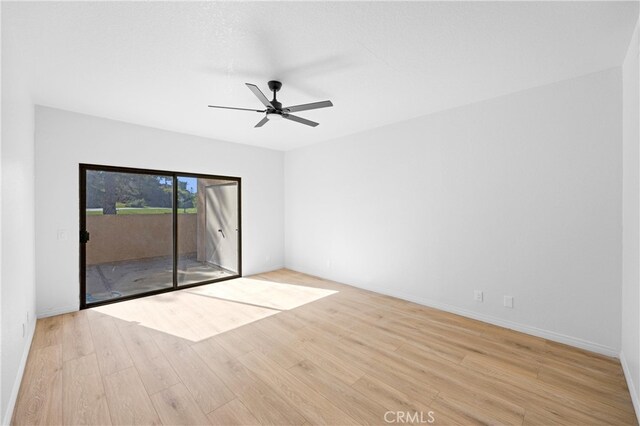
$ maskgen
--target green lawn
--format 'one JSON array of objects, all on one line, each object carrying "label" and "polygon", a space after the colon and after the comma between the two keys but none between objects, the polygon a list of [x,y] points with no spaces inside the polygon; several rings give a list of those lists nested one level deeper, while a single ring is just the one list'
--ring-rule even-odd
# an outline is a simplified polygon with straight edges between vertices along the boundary
[{"label": "green lawn", "polygon": [[[117,215],[145,214],[172,214],[172,208],[156,208],[152,207],[140,208],[121,208],[117,207]],[[181,209],[177,210],[179,214],[196,214],[196,207],[193,208]],[[87,210],[85,214],[89,216],[98,215],[103,215],[102,210]]]}]

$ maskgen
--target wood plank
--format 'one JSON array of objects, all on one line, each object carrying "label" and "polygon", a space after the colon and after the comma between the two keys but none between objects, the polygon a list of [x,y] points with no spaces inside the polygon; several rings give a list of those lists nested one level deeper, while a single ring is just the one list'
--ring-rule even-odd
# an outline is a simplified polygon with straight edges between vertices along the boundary
[{"label": "wood plank", "polygon": [[32,349],[38,349],[49,346],[62,344],[62,336],[63,316],[59,315],[36,320],[36,329],[32,343]]},{"label": "wood plank", "polygon": [[82,311],[65,314],[63,317],[62,331],[63,349],[63,361],[67,361],[73,359],[85,356],[94,352],[94,347],[89,325],[86,314]]},{"label": "wood plank", "polygon": [[205,415],[237,397],[221,380],[200,358],[197,354],[184,340],[162,333],[155,333],[153,337],[181,381],[193,396]]},{"label": "wood plank", "polygon": [[145,361],[135,362],[136,368],[143,383],[148,393],[152,394],[181,382],[177,374],[164,356],[160,356]]},{"label": "wood plank", "polygon": [[313,362],[327,372],[349,384],[352,384],[365,375],[365,372],[356,365],[346,362],[333,354],[331,350],[327,347],[312,341],[301,342],[297,347],[302,349],[307,359]]},{"label": "wood plank", "polygon": [[193,350],[194,350],[211,371],[215,371],[218,376],[232,392],[239,396],[249,387],[253,385],[256,378],[255,375],[251,374],[247,368],[220,346],[215,338],[211,338],[192,345]]},{"label": "wood plank", "polygon": [[253,352],[243,356],[239,360],[257,375],[269,386],[294,405],[301,414],[312,424],[324,424],[328,425],[343,424],[354,424],[355,421],[313,389],[302,382],[286,370],[258,352]]},{"label": "wood plank", "polygon": [[[46,346],[31,350],[16,403],[16,407],[12,423],[16,425],[39,425],[62,424],[62,397],[63,393],[62,380],[62,345]],[[39,330],[46,334],[46,327]]]},{"label": "wood plank", "polygon": [[155,342],[150,333],[145,327],[138,325],[127,325],[127,326],[118,327],[122,338],[143,383],[149,394],[153,394],[180,382],[179,378]]},{"label": "wood plank", "polygon": [[[379,380],[367,375],[365,375],[352,386],[363,395],[385,407],[389,411],[399,411],[415,413],[428,413],[430,410],[429,405],[421,402],[417,402],[407,395]],[[429,398],[433,399],[437,396],[437,392],[433,392]]]},{"label": "wood plank", "polygon": [[337,380],[309,361],[304,360],[288,370],[301,381],[317,391],[345,413],[361,424],[379,424],[383,423],[384,414],[387,410],[381,405],[369,399],[345,383]]},{"label": "wood plank", "polygon": [[258,420],[260,424],[280,425],[285,424],[302,424],[307,420],[299,413],[295,407],[276,393],[257,376],[247,368],[236,358],[230,355],[213,339],[208,339],[192,346],[195,351],[210,368],[215,371],[227,386],[237,395],[240,400]]},{"label": "wood plank", "polygon": [[211,425],[218,425],[222,426],[233,425],[259,425],[258,421],[244,405],[239,399],[234,399],[210,413],[207,416]]},{"label": "wood plank", "polygon": [[307,420],[298,411],[295,407],[275,393],[267,384],[260,380],[254,380],[252,385],[244,389],[238,397],[242,402],[254,415],[260,424],[265,425],[303,425]]},{"label": "wood plank", "polygon": [[288,336],[283,336],[279,333],[281,329],[268,324],[263,320],[245,326],[238,330],[244,338],[251,342],[255,349],[265,355],[285,369],[304,359],[304,356],[298,352],[297,348],[291,346],[292,339]]},{"label": "wood plank", "polygon": [[119,332],[131,358],[142,362],[146,360],[162,356],[162,353],[152,337],[150,332],[144,326],[133,324],[135,325],[123,325],[118,327]]},{"label": "wood plank", "polygon": [[133,366],[133,362],[131,358],[113,318],[106,316],[105,317],[90,321],[90,328],[99,365],[102,375],[106,376],[116,372]]},{"label": "wood plank", "polygon": [[65,362],[63,366],[63,386],[64,392],[62,408],[63,414],[63,423],[69,425],[106,425],[111,424],[110,416],[105,393],[96,355],[91,354],[79,358],[75,358]]},{"label": "wood plank", "polygon": [[132,367],[104,377],[104,384],[112,421],[113,425],[159,425],[160,421],[156,412],[137,372],[135,368]]},{"label": "wood plank", "polygon": [[445,407],[446,413],[462,413],[479,421],[483,424],[522,424],[524,417],[525,410],[520,407],[503,400],[492,397],[486,393],[468,392],[464,392],[450,393],[442,392],[437,395],[430,408],[437,414],[440,410],[436,407]]},{"label": "wood plank", "polygon": [[520,360],[507,360],[494,358],[480,354],[467,354],[461,363],[466,367],[477,370],[481,370],[490,375],[503,376],[522,377],[537,378],[539,369],[538,364],[528,364]]},{"label": "wood plank", "polygon": [[596,397],[603,402],[619,410],[625,410],[632,411],[628,407],[631,402],[630,395],[619,391],[621,386],[616,384],[612,384],[586,376],[579,376],[571,374],[567,374],[561,371],[552,369],[546,367],[542,367],[538,378],[541,382],[552,385],[557,389],[561,389],[579,396],[584,399]]},{"label": "wood plank", "polygon": [[[453,406],[437,398],[431,405],[431,411],[435,420],[434,425],[459,425],[461,426],[476,425],[503,424],[490,419],[488,419],[484,416],[471,410],[462,410],[454,405]],[[537,426],[552,426],[550,425],[542,424]]]},{"label": "wood plank", "polygon": [[187,389],[181,382],[155,394],[151,395],[152,402],[163,424],[168,425],[201,425],[208,424],[208,419]]},{"label": "wood plank", "polygon": [[235,357],[243,355],[254,350],[254,347],[249,339],[244,338],[234,329],[213,337],[214,340],[230,354]]},{"label": "wood plank", "polygon": [[550,425],[563,425],[568,426],[596,424],[603,425],[637,425],[636,421],[626,422],[622,422],[616,419],[602,420],[597,420],[592,416],[561,404],[553,404],[553,407],[534,407],[526,409],[523,425],[529,426]]},{"label": "wood plank", "polygon": [[466,354],[467,353],[455,347],[438,341],[433,341],[436,339],[426,339],[422,338],[420,342],[416,341],[411,341],[398,348],[395,352],[406,357],[418,357],[425,352],[429,352],[446,360],[458,364],[462,362]]}]

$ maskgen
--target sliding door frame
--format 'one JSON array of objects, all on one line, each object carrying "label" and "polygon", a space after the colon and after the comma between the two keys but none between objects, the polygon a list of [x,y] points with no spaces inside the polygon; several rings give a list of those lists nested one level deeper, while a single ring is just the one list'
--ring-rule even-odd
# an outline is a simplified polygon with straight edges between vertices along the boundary
[{"label": "sliding door frame", "polygon": [[[80,309],[84,309],[159,294],[242,277],[242,223],[241,192],[241,178],[237,177],[184,172],[125,167],[79,163],[79,170],[79,250],[80,274],[79,278],[80,288]],[[155,290],[87,304],[86,299],[86,244],[82,241],[86,231],[86,175],[88,170],[165,176],[172,179],[172,193],[173,201],[172,205],[173,273],[173,282],[170,288]],[[203,281],[191,284],[178,285],[178,192],[177,187],[178,177],[190,177],[208,179],[226,180],[237,182],[238,234],[238,271],[236,275]]]}]

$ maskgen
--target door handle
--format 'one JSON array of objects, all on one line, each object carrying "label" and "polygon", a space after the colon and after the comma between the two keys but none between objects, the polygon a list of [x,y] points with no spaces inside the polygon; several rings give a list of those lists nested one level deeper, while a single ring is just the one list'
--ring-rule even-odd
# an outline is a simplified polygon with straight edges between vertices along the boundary
[{"label": "door handle", "polygon": [[226,238],[226,237],[222,229],[218,229],[218,233],[219,232],[222,234],[223,238],[227,239]]},{"label": "door handle", "polygon": [[80,243],[85,244],[89,241],[90,237],[90,233],[86,231],[82,230],[80,232]]}]

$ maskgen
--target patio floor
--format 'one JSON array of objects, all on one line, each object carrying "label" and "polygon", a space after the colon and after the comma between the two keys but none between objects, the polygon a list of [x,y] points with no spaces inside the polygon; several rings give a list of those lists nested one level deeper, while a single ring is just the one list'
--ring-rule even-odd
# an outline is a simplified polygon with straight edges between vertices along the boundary
[{"label": "patio floor", "polygon": [[[123,297],[172,287],[172,275],[173,261],[171,256],[90,265],[86,266],[86,302],[90,303]],[[205,262],[198,262],[195,255],[183,256],[178,263],[178,286],[186,285],[235,275],[231,272]]]}]

